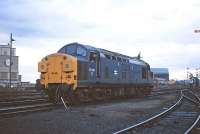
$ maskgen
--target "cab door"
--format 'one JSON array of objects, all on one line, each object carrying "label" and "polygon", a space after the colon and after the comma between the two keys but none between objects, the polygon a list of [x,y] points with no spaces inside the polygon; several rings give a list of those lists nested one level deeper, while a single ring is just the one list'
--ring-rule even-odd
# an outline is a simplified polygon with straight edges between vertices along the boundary
[{"label": "cab door", "polygon": [[89,55],[89,74],[90,80],[94,81],[98,81],[100,77],[100,55],[98,51],[91,51]]}]

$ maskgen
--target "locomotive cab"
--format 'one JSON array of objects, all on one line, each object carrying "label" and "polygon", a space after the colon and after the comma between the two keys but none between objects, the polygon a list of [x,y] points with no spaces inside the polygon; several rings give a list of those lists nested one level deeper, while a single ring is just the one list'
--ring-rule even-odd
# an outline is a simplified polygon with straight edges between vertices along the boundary
[{"label": "locomotive cab", "polygon": [[98,80],[96,79],[100,78],[100,56],[99,52],[93,51],[91,51],[89,55],[89,60],[90,64],[89,68],[90,74],[90,80]]},{"label": "locomotive cab", "polygon": [[[76,43],[72,43],[65,46],[58,51],[58,53],[64,53],[72,56],[76,58],[77,58],[77,64],[79,69],[78,70],[77,79],[80,80],[80,85],[83,85],[87,83],[88,82],[84,82],[84,80],[88,80],[94,83],[98,82],[98,81],[100,78],[100,52],[94,49],[93,48],[88,46],[87,47],[80,44]],[[89,47],[89,49],[87,48],[88,47]]]}]

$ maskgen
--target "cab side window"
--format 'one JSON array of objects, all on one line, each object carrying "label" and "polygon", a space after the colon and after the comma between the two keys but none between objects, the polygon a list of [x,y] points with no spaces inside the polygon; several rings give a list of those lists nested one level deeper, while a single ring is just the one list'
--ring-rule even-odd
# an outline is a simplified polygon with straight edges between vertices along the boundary
[{"label": "cab side window", "polygon": [[147,77],[147,71],[143,66],[142,71],[142,79],[146,79]]},{"label": "cab side window", "polygon": [[93,52],[90,52],[90,58],[89,56],[90,61],[96,61],[97,57],[97,54]]},{"label": "cab side window", "polygon": [[77,56],[86,57],[87,53],[86,49],[82,47],[78,46],[77,49]]},{"label": "cab side window", "polygon": [[76,56],[76,46],[74,45],[70,45],[66,47],[66,50],[67,54],[74,56]]},{"label": "cab side window", "polygon": [[101,55],[97,52],[90,52],[89,58],[90,62],[97,64],[96,65],[96,77],[100,78],[100,59],[99,55]]}]

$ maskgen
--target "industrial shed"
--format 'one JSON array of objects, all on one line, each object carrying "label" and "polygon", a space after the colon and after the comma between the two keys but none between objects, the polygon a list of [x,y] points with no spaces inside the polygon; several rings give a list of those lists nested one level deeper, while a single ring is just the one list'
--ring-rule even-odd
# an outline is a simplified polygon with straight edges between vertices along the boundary
[{"label": "industrial shed", "polygon": [[151,72],[152,71],[154,75],[154,79],[161,80],[167,80],[168,82],[169,78],[169,72],[168,68],[151,68]]}]

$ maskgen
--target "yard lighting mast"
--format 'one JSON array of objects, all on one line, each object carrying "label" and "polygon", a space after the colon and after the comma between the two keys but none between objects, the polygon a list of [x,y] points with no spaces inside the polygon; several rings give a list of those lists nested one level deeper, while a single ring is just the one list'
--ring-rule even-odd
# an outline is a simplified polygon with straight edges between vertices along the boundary
[{"label": "yard lighting mast", "polygon": [[186,68],[187,72],[187,80],[189,80],[189,67]]},{"label": "yard lighting mast", "polygon": [[[199,78],[200,78],[200,68],[196,68],[196,77]],[[200,29],[196,29],[195,28],[194,33],[200,33]]]},{"label": "yard lighting mast", "polygon": [[12,32],[10,35],[10,44],[9,42],[10,48],[10,58],[9,62],[10,60],[9,65],[9,88],[11,88],[11,68],[13,63],[12,62],[12,42],[15,41],[12,37]]}]

